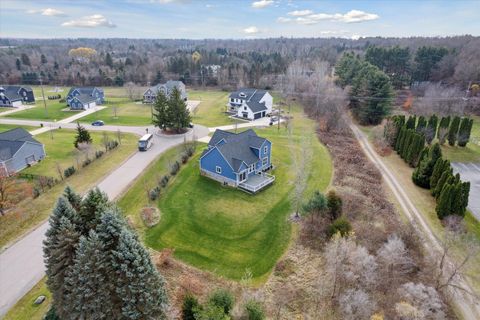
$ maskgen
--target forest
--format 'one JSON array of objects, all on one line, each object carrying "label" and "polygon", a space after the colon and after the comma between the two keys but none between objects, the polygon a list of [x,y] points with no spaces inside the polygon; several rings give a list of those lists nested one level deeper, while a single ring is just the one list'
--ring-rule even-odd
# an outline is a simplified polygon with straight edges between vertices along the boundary
[{"label": "forest", "polygon": [[408,38],[363,38],[356,40],[337,38],[281,38],[238,40],[197,40],[175,39],[167,40],[143,39],[0,39],[0,83],[11,84],[37,84],[41,82],[52,85],[75,85],[120,86],[130,82],[143,86],[152,85],[170,79],[179,79],[191,86],[212,86],[228,89],[241,86],[248,86],[268,88],[277,86],[290,65],[296,61],[326,61],[331,67],[346,53],[351,53],[374,65],[390,76],[392,85],[396,90],[408,85],[420,86],[425,83],[432,82],[451,87],[458,87],[462,92],[480,80],[480,38],[471,36],[458,36],[435,38],[412,37]]}]

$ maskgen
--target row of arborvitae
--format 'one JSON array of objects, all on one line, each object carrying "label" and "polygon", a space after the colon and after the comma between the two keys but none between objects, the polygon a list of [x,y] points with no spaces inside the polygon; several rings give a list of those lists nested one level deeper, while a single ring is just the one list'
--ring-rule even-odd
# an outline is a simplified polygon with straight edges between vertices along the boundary
[{"label": "row of arborvitae", "polygon": [[390,141],[393,146],[395,146],[398,138],[400,137],[401,129],[414,131],[419,134],[423,134],[425,138],[426,143],[431,144],[436,137],[442,146],[447,141],[450,146],[454,146],[456,144],[461,147],[465,147],[470,139],[471,133],[473,126],[473,119],[467,117],[461,118],[457,116],[451,118],[450,116],[439,119],[436,115],[432,115],[428,120],[423,116],[419,116],[417,121],[416,115],[410,116],[407,121],[403,115],[397,115],[390,118],[385,127],[385,135]]},{"label": "row of arborvitae", "polygon": [[[210,296],[208,300],[204,305],[200,304],[196,297],[188,293],[184,298],[182,309],[182,320],[208,320],[212,319],[225,320],[231,319],[230,314],[234,306],[235,302],[234,296],[227,290],[220,289],[213,292]],[[242,319],[251,320],[264,320],[266,317],[262,306],[257,300],[248,300],[244,306],[244,315],[242,315]]]},{"label": "row of arborvitae", "polygon": [[83,198],[68,187],[58,201],[49,220],[49,226],[44,243],[44,256],[48,288],[53,298],[52,309],[49,313],[49,319],[166,319],[167,297],[163,277],[158,273],[150,259],[149,253],[142,245],[134,231],[128,226],[119,210],[108,199],[107,195],[96,189],[91,191]]},{"label": "row of arborvitae", "polygon": [[[470,182],[461,182],[459,174],[454,175],[449,161],[442,159],[442,154],[440,144],[438,143],[425,147],[426,140],[431,142],[433,139],[431,135],[426,139],[427,132],[431,133],[436,131],[436,117],[432,116],[428,122],[423,117],[419,117],[418,124],[415,116],[410,117],[405,123],[405,116],[395,116],[390,119],[390,128],[385,128],[386,136],[391,135],[389,141],[400,156],[410,165],[415,168],[412,175],[412,179],[415,184],[423,188],[430,189],[437,202],[436,211],[439,218],[442,219],[447,216],[452,215],[464,216],[466,211],[470,187]],[[471,128],[469,119],[465,118],[461,121],[467,123],[466,128]],[[444,128],[447,128],[446,123],[448,118],[442,118],[441,123],[444,122]],[[440,134],[442,123],[438,130],[439,136],[439,143],[443,134]],[[457,132],[457,129],[453,129],[452,132]]]}]

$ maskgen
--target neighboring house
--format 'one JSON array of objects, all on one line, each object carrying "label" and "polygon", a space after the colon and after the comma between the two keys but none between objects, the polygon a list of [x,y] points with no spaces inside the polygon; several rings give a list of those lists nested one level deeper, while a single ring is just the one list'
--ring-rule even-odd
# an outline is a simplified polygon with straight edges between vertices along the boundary
[{"label": "neighboring house", "polygon": [[260,137],[251,129],[237,134],[231,132],[220,130],[216,130],[209,143],[207,148],[200,158],[200,168],[201,174],[209,177],[226,185],[240,188],[254,193],[271,184],[275,180],[274,176],[264,173],[272,168],[271,157],[271,150],[272,144],[268,139]]},{"label": "neighboring house", "polygon": [[227,106],[229,112],[234,114],[238,117],[250,120],[258,119],[271,114],[273,105],[273,98],[267,91],[258,89],[246,88],[242,88],[230,94]]},{"label": "neighboring house", "polygon": [[187,95],[186,88],[183,82],[170,80],[163,84],[159,84],[153,87],[148,88],[143,95],[143,99],[144,103],[154,103],[158,94],[158,92],[162,92],[165,96],[169,97],[175,86],[180,92],[181,97],[185,102],[187,99]]},{"label": "neighboring house", "polygon": [[66,98],[67,105],[74,110],[86,110],[95,106],[103,104],[105,99],[104,92],[102,88],[94,87],[72,87],[69,91]]},{"label": "neighboring house", "polygon": [[33,90],[29,87],[25,86],[20,86],[0,85],[0,107],[15,107],[23,105],[21,104],[34,103],[35,101]]},{"label": "neighboring house", "polygon": [[43,144],[33,138],[29,132],[22,128],[17,128],[0,133],[0,168],[9,174],[15,173],[45,158],[45,150]]}]

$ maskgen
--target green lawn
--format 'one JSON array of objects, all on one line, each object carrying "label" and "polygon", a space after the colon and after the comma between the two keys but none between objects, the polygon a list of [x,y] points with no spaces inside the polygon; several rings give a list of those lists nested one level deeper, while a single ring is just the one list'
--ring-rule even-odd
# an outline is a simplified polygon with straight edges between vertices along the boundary
[{"label": "green lawn", "polygon": [[[103,177],[118,166],[134,152],[137,150],[137,145],[138,137],[132,134],[124,134],[122,136],[122,145],[104,155],[100,160],[93,161],[88,167],[82,168],[75,174],[52,188],[35,199],[28,198],[17,204],[12,211],[3,216],[0,216],[0,248],[42,222],[49,216],[54,205],[60,195],[68,184],[78,192],[82,193],[95,186],[99,181]],[[54,131],[55,140],[51,144],[47,142],[47,154],[49,149],[53,153],[46,156],[50,158],[22,172],[29,173],[36,173],[44,175],[46,174],[58,177],[55,167],[55,160],[65,164],[73,164],[75,160],[69,159],[69,153],[73,148],[73,131],[61,130]],[[94,140],[98,140],[101,133],[92,133]],[[49,132],[42,139],[49,140]]]},{"label": "green lawn", "polygon": [[31,120],[40,120],[57,121],[74,115],[81,111],[62,111],[62,109],[68,108],[66,103],[60,103],[59,100],[47,100],[47,114],[45,111],[44,104],[42,100],[37,100],[35,104],[36,107],[7,115],[3,116],[6,118],[24,119]]},{"label": "green lawn", "polygon": [[[59,178],[57,167],[57,163],[62,168],[62,172],[66,168],[72,165],[76,167],[80,163],[87,157],[86,153],[81,152],[75,148],[73,143],[77,134],[75,130],[58,129],[50,132],[46,132],[39,135],[35,136],[37,140],[44,144],[46,153],[46,158],[32,167],[24,169],[22,173],[50,176],[57,178]],[[100,150],[105,151],[102,144],[103,136],[103,132],[95,131],[91,131],[90,134],[93,141],[91,148],[88,153],[89,159],[94,159],[96,150]],[[130,144],[134,143],[135,137],[132,135],[125,135],[125,143]],[[117,139],[116,134],[111,132],[107,132],[107,136],[112,140]]]},{"label": "green lawn", "polygon": [[193,124],[194,123],[209,127],[213,127],[231,124],[235,123],[225,113],[229,92],[204,90],[188,90],[188,98],[191,100],[198,100],[202,101],[193,112],[192,117]]},{"label": "green lawn", "polygon": [[452,147],[446,143],[442,148],[442,152],[445,158],[446,158],[453,162],[480,162],[480,116],[473,116],[474,122],[471,134],[470,142],[468,143],[466,147],[460,147],[456,146]]},{"label": "green lawn", "polygon": [[[46,279],[44,278],[37,284],[20,300],[9,310],[4,319],[5,320],[41,320],[45,314],[49,309],[51,301],[51,294],[48,290],[46,284]],[[34,302],[39,295],[45,295],[46,299],[43,303],[39,305],[35,305]]]},{"label": "green lawn", "polygon": [[86,123],[90,123],[96,120],[103,120],[108,125],[142,126],[146,126],[151,124],[151,104],[138,104],[129,100],[126,98],[110,98],[107,104],[103,105],[107,107],[107,108],[81,118],[80,122]]},{"label": "green lawn", "polygon": [[[175,248],[175,256],[180,259],[197,267],[214,272],[222,276],[238,280],[243,276],[246,270],[250,270],[257,281],[264,279],[288,246],[291,233],[291,226],[287,219],[292,212],[290,196],[294,187],[291,153],[288,147],[288,137],[283,127],[278,133],[276,128],[256,129],[258,135],[266,137],[272,141],[276,180],[274,184],[256,195],[250,195],[239,190],[222,187],[219,183],[199,175],[198,160],[202,147],[197,148],[197,154],[176,176],[158,202],[162,217],[158,225],[150,229],[145,229],[137,218],[141,208],[147,204],[146,191],[168,168],[170,163],[178,157],[179,148],[168,151],[137,181],[119,203],[124,210],[145,233],[144,237],[147,245],[157,250],[164,248]],[[325,190],[329,184],[332,174],[331,160],[326,148],[315,137],[311,141],[313,154],[309,177],[307,195],[316,189]],[[294,148],[298,149],[301,134],[314,135],[314,123],[304,117],[298,107],[294,114]]]},{"label": "green lawn", "polygon": [[4,124],[0,124],[0,132],[2,132],[13,129],[20,127],[23,128],[28,131],[32,131],[39,128],[39,127],[30,126],[18,125]]}]

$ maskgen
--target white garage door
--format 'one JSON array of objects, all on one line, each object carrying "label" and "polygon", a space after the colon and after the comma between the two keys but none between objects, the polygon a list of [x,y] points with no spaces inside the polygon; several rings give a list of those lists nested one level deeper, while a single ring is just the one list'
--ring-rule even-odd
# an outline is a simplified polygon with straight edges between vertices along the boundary
[{"label": "white garage door", "polygon": [[22,105],[22,101],[20,100],[12,102],[12,106],[17,107],[21,106]]}]

